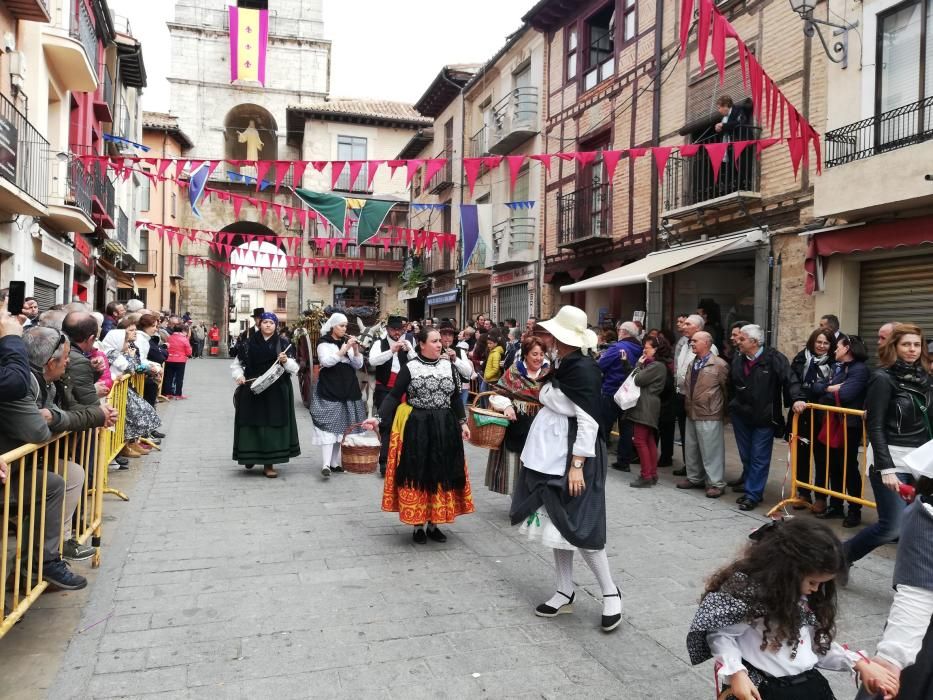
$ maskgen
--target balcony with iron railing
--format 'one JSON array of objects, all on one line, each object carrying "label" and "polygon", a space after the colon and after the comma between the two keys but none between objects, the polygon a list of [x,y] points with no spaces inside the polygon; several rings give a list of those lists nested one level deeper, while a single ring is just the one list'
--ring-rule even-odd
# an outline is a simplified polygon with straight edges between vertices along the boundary
[{"label": "balcony with iron railing", "polygon": [[56,0],[53,14],[50,24],[43,27],[41,37],[43,51],[49,70],[57,76],[60,89],[76,92],[94,93],[98,90],[100,78],[99,74],[98,43],[92,18],[82,0]]},{"label": "balcony with iron railing", "polygon": [[506,155],[539,132],[539,99],[537,86],[516,87],[493,107],[493,122],[488,146],[490,153]]},{"label": "balcony with iron railing", "polygon": [[[743,149],[736,160],[732,147],[727,149],[719,166],[718,175],[714,171],[713,164],[706,149],[702,147],[692,156],[671,155],[667,162],[662,185],[662,218],[677,219],[691,216],[700,208],[707,210],[725,208],[761,198],[761,173],[755,145],[751,144]],[[760,137],[760,127],[749,125],[739,125],[731,134],[730,141],[742,141],[755,140]],[[699,144],[721,141],[722,137],[717,133],[693,142]]]},{"label": "balcony with iron railing", "polygon": [[536,221],[535,217],[515,216],[495,224],[492,229],[493,239],[493,248],[489,264],[493,269],[500,270],[533,262],[536,258],[535,242],[536,234]]},{"label": "balcony with iron railing", "polygon": [[48,197],[49,175],[49,143],[5,95],[0,95],[0,209],[8,213],[36,216],[45,213]]},{"label": "balcony with iron railing", "polygon": [[489,128],[486,125],[470,137],[470,157],[476,158],[485,156],[489,154],[488,144],[489,136]]},{"label": "balcony with iron railing", "polygon": [[930,164],[933,160],[933,97],[929,97],[827,132],[824,139],[826,167],[821,176],[814,179],[814,216],[830,216],[851,220],[870,215],[903,215],[911,209],[920,210],[933,206],[933,193],[929,182]]},{"label": "balcony with iron railing", "polygon": [[13,17],[19,20],[23,20],[39,22],[49,22],[51,18],[48,2],[48,0],[8,0],[4,4]]},{"label": "balcony with iron railing", "polygon": [[456,257],[455,253],[446,247],[442,249],[435,247],[425,254],[422,265],[424,273],[428,275],[437,275],[451,272],[455,269],[456,261]]},{"label": "balcony with iron railing", "polygon": [[129,250],[129,225],[128,218],[122,208],[117,208],[117,224],[116,229],[118,242],[123,246],[124,250]]},{"label": "balcony with iron railing", "polygon": [[93,66],[98,66],[98,41],[94,24],[84,0],[72,0],[69,30],[69,35],[81,43],[89,63]]},{"label": "balcony with iron railing", "polygon": [[116,228],[115,219],[115,187],[106,174],[99,173],[97,167],[91,167],[91,173],[93,184],[92,202],[93,208],[93,217],[101,229],[112,229]]},{"label": "balcony with iron railing", "polygon": [[598,179],[591,185],[558,197],[558,247],[570,248],[595,241],[611,239],[611,193],[609,183],[600,183]]},{"label": "balcony with iron railing", "polygon": [[114,96],[114,84],[113,79],[106,65],[103,65],[100,71],[103,77],[101,84],[95,96],[93,104],[94,115],[98,122],[112,124],[114,120],[115,109]]},{"label": "balcony with iron railing", "polygon": [[56,229],[81,233],[92,233],[95,229],[92,200],[93,194],[93,179],[91,173],[86,171],[80,161],[73,159],[63,161],[49,154],[47,160],[49,171],[48,212],[43,218]]},{"label": "balcony with iron railing", "polygon": [[436,173],[431,178],[423,189],[427,192],[433,194],[437,194],[454,185],[453,173],[452,150],[446,149],[436,155],[435,158],[442,158],[446,159],[446,164]]}]

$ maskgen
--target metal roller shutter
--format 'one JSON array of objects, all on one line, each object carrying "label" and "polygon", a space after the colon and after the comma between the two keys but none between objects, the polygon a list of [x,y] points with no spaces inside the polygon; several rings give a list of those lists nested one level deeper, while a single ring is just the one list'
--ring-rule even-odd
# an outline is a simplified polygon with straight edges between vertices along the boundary
[{"label": "metal roller shutter", "polygon": [[516,319],[518,327],[523,328],[528,316],[528,287],[527,283],[498,288],[497,321],[502,321],[512,318]]},{"label": "metal roller shutter", "polygon": [[871,364],[877,364],[877,331],[880,326],[891,321],[915,323],[929,336],[933,331],[933,256],[927,256],[865,262],[861,264],[860,285],[860,295],[859,332],[868,347]]},{"label": "metal roller shutter", "polygon": [[40,312],[46,311],[51,307],[57,304],[57,293],[58,285],[47,282],[38,278],[34,278],[33,297],[36,299]]}]

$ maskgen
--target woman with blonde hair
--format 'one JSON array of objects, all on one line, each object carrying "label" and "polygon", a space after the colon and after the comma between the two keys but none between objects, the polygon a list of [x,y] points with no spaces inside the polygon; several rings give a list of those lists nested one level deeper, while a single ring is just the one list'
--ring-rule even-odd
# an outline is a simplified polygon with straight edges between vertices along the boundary
[{"label": "woman with blonde hair", "polygon": [[906,503],[899,494],[901,485],[914,483],[904,458],[912,451],[933,438],[933,381],[931,377],[931,360],[922,330],[915,324],[898,324],[878,351],[882,367],[874,371],[869,381],[866,402],[869,449],[866,458],[869,468],[869,476],[877,507],[877,522],[865,528],[844,544],[849,564],[862,558],[879,546],[898,539]]}]

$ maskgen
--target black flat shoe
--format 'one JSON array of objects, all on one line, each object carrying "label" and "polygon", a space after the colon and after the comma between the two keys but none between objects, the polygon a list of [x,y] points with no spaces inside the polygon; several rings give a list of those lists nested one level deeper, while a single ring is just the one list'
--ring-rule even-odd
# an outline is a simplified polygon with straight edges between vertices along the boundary
[{"label": "black flat shoe", "polygon": [[622,463],[617,461],[611,465],[613,469],[624,472],[630,472],[630,465]]},{"label": "black flat shoe", "polygon": [[246,470],[250,470],[254,468],[255,465],[251,464],[244,465],[244,466]]},{"label": "black flat shoe", "polygon": [[858,527],[861,523],[861,511],[858,509],[854,510],[850,507],[849,511],[844,518],[842,525],[845,528],[851,528]]},{"label": "black flat shoe", "polygon": [[751,511],[755,509],[758,504],[754,501],[748,498],[743,498],[738,501],[738,507],[740,511]]},{"label": "black flat shoe", "polygon": [[658,463],[657,467],[673,467],[673,462],[671,458],[661,458]]},{"label": "black flat shoe", "polygon": [[573,604],[575,597],[575,591],[570,596],[560,591],[556,592],[568,599],[568,602],[558,608],[552,607],[544,603],[535,608],[535,616],[544,617],[548,618],[555,617],[560,614],[568,614],[573,612]]},{"label": "black flat shoe", "polygon": [[150,436],[154,438],[162,439],[166,437],[166,435],[160,431],[154,430],[150,432]]},{"label": "black flat shoe", "polygon": [[821,513],[817,513],[815,517],[822,519],[843,519],[845,515],[843,508],[838,506],[831,506]]},{"label": "black flat shoe", "polygon": [[447,538],[445,534],[441,532],[439,528],[435,527],[426,529],[426,534],[428,538],[435,542],[442,543],[446,542]]},{"label": "black flat shoe", "polygon": [[[622,618],[621,612],[611,616],[601,615],[601,627],[602,631],[608,633],[613,631],[621,624]],[[603,596],[604,599],[610,597],[619,597],[621,601],[621,592],[617,587],[617,593]]]},{"label": "black flat shoe", "polygon": [[336,465],[331,467],[331,472],[334,473],[343,473],[345,472],[344,468],[340,465]]},{"label": "black flat shoe", "polygon": [[417,544],[425,544],[427,541],[427,536],[424,527],[419,527],[414,530],[413,535],[413,541]]}]

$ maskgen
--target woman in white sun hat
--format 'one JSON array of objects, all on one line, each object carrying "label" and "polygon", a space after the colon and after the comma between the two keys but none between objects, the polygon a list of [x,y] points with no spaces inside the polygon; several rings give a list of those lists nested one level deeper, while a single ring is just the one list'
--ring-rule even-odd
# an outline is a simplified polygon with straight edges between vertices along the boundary
[{"label": "woman in white sun hat", "polygon": [[510,517],[513,525],[522,522],[522,531],[554,550],[557,590],[550,599],[535,609],[535,614],[542,617],[552,617],[572,611],[575,596],[572,579],[574,552],[578,549],[597,579],[603,595],[602,630],[609,633],[621,624],[621,593],[613,579],[605,549],[606,531],[605,485],[607,465],[605,440],[599,428],[602,374],[597,364],[586,352],[597,345],[597,335],[588,328],[586,312],[572,306],[563,306],[555,317],[539,324],[550,334],[551,351],[556,353],[552,371],[544,380],[539,397],[542,406],[531,425],[521,457],[522,466],[513,496]]}]

